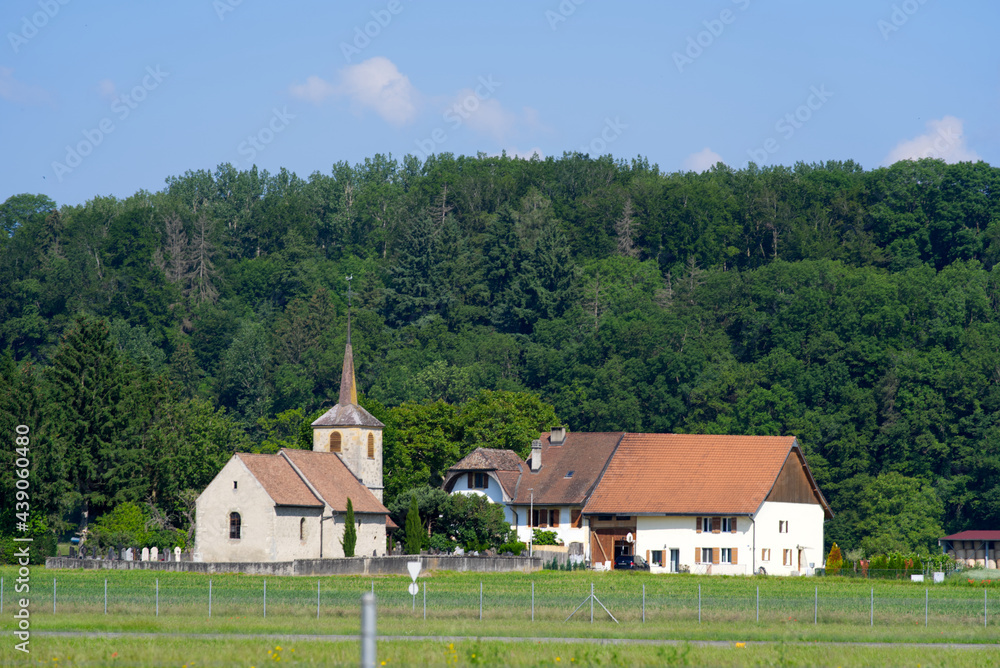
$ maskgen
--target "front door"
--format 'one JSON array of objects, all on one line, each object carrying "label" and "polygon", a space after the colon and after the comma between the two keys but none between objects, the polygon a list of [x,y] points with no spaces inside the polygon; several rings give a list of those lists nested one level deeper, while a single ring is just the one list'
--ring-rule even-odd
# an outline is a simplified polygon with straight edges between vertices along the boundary
[{"label": "front door", "polygon": [[676,573],[679,572],[679,549],[670,549],[670,572]]},{"label": "front door", "polygon": [[805,563],[804,558],[805,560],[804,549],[799,548],[798,551],[798,570],[800,574],[805,573]]}]

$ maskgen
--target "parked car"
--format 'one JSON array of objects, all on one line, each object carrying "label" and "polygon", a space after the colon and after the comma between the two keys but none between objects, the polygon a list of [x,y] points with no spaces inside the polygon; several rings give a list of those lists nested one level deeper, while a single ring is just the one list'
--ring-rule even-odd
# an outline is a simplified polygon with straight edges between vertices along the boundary
[{"label": "parked car", "polygon": [[641,555],[620,555],[615,558],[614,568],[617,570],[649,570],[649,565]]}]

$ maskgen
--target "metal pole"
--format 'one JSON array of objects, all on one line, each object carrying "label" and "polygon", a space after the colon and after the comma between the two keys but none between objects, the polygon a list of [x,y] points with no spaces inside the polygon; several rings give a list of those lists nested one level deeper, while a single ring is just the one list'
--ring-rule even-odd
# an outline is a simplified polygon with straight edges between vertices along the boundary
[{"label": "metal pole", "polygon": [[361,616],[361,643],[360,666],[365,667],[375,666],[377,661],[376,652],[376,606],[374,594],[366,593],[362,595]]},{"label": "metal pole", "polygon": [[3,577],[0,577],[0,614],[2,614],[3,608]]},{"label": "metal pole", "polygon": [[426,608],[427,610],[426,601],[426,581],[422,582],[423,598],[423,619],[426,620]]},{"label": "metal pole", "polygon": [[319,579],[317,581],[317,619],[319,619],[320,613],[320,589],[321,583]]},{"label": "metal pole", "polygon": [[987,625],[987,597],[988,591],[984,589],[984,627],[988,626]]},{"label": "metal pole", "polygon": [[535,585],[533,581],[531,583],[531,621],[534,622],[535,612]]},{"label": "metal pole", "polygon": [[590,606],[590,614],[591,616],[590,621],[592,625],[593,622],[594,598],[594,587],[593,583],[591,583]]},{"label": "metal pole", "polygon": [[759,590],[759,584],[756,588],[756,620],[759,624],[759,603],[760,599]]},{"label": "metal pole", "polygon": [[818,585],[815,589],[814,600],[814,625],[818,623]]},{"label": "metal pole", "polygon": [[925,587],[925,627],[929,626],[928,625],[928,619],[929,597],[929,590]]},{"label": "metal pole", "polygon": [[645,609],[645,599],[646,597],[645,584],[643,584],[642,589],[642,618],[643,624],[646,620]]},{"label": "metal pole", "polygon": [[702,604],[701,587],[701,583],[698,586],[698,620],[699,624],[701,623],[702,613]]},{"label": "metal pole", "polygon": [[104,586],[104,613],[106,616],[107,612],[107,599],[108,601],[107,592],[107,580],[105,577]]},{"label": "metal pole", "polygon": [[483,615],[483,584],[481,580],[480,587],[480,603],[479,618],[481,622]]},{"label": "metal pole", "polygon": [[266,577],[263,582],[263,617],[266,618],[266,604],[267,596],[266,581]]},{"label": "metal pole", "polygon": [[57,578],[53,577],[53,614],[57,613],[56,612],[56,599],[57,595],[56,588],[56,579]]},{"label": "metal pole", "polygon": [[374,596],[374,580],[372,580],[371,583],[371,592]]},{"label": "metal pole", "polygon": [[870,617],[870,626],[873,626],[874,602],[874,589],[872,586],[871,590]]},{"label": "metal pole", "polygon": [[158,578],[156,578],[156,591],[155,598],[156,612],[156,616],[158,616],[159,608],[159,593]]},{"label": "metal pole", "polygon": [[210,577],[209,586],[208,611],[208,616],[211,617],[212,599],[212,580]]}]

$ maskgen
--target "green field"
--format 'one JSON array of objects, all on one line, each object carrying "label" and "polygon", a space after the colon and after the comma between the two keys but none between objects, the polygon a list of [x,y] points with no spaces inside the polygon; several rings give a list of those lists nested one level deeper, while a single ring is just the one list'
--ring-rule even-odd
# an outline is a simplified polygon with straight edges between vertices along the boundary
[{"label": "green field", "polygon": [[[407,593],[408,576],[295,578],[126,571],[54,571],[34,567],[31,576],[32,655],[27,663],[106,665],[113,660],[124,665],[256,665],[264,659],[307,664],[356,663],[358,644],[352,640],[317,640],[303,636],[355,636],[359,631],[359,595],[375,586],[379,635],[444,639],[382,641],[379,659],[399,664],[478,663],[516,665],[550,665],[570,660],[569,665],[660,665],[671,662],[720,665],[870,665],[874,663],[936,665],[997,665],[995,645],[1000,639],[1000,587],[956,580],[939,585],[829,578],[743,578],[653,575],[638,573],[543,572],[531,574],[434,573],[420,578],[421,592],[415,599]],[[720,641],[724,646],[631,644],[613,646],[571,643],[573,639]],[[12,628],[14,569],[2,568],[5,636]],[[153,633],[160,637],[93,638],[45,635],[54,631],[92,633]],[[588,597],[592,582],[597,596],[620,623],[613,622],[598,604],[591,624],[589,602],[568,622],[564,620]],[[491,637],[566,639],[566,644],[489,641]],[[0,653],[0,664],[23,660],[8,640]],[[891,647],[808,645],[814,643],[893,643]],[[980,644],[983,650],[946,648],[947,643]],[[939,647],[907,647],[899,643],[935,643]],[[57,587],[53,614],[53,577]],[[209,581],[213,592],[209,617]],[[299,636],[283,643],[281,636]],[[108,592],[105,615],[105,578]]]}]

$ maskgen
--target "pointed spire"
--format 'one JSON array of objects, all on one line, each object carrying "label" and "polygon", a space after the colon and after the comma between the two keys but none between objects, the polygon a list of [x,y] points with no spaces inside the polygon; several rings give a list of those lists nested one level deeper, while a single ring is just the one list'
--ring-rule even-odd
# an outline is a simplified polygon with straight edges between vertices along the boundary
[{"label": "pointed spire", "polygon": [[357,396],[351,340],[351,295],[350,282],[354,276],[348,276],[348,299],[349,303],[347,329],[347,339],[343,364],[339,400],[339,404],[343,406],[352,405],[357,405]]}]

